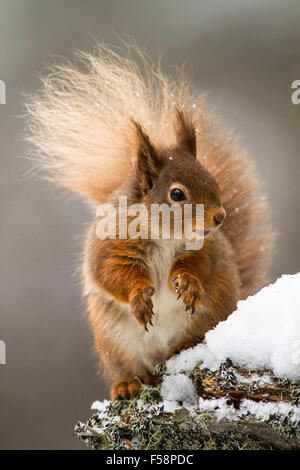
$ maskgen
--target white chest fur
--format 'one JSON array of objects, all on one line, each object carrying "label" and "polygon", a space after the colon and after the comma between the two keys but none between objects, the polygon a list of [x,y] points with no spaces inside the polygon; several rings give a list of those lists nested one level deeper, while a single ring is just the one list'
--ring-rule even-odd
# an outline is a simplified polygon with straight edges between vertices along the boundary
[{"label": "white chest fur", "polygon": [[129,334],[133,336],[131,341],[127,343],[132,352],[140,357],[148,368],[152,368],[154,364],[161,361],[167,355],[171,348],[179,344],[182,333],[188,321],[188,315],[184,310],[184,306],[182,301],[177,299],[176,294],[169,289],[168,280],[171,267],[176,257],[176,253],[182,248],[182,242],[172,241],[167,240],[159,242],[146,261],[149,270],[151,274],[152,282],[155,288],[155,293],[152,299],[154,315],[152,320],[153,326],[148,326],[148,333],[141,327],[131,315],[131,326]]}]

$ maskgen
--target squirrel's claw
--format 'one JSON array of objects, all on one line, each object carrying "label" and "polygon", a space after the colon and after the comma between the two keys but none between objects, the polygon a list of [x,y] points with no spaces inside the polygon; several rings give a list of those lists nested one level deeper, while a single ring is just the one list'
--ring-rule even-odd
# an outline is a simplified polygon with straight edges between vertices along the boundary
[{"label": "squirrel's claw", "polygon": [[150,324],[153,328],[153,324],[151,319],[150,319],[147,324],[144,325],[145,330],[148,332],[149,332],[147,325]]},{"label": "squirrel's claw", "polygon": [[183,301],[186,306],[185,311],[191,310],[191,315],[193,315],[200,303],[200,299],[203,289],[199,280],[196,276],[187,273],[183,273],[176,276],[171,277],[171,281],[176,294],[177,294],[177,300],[182,297]]},{"label": "squirrel's claw", "polygon": [[185,310],[186,311],[191,310],[190,315],[193,315],[195,312],[196,307],[193,305],[187,304]]},{"label": "squirrel's claw", "polygon": [[155,291],[154,286],[147,286],[140,289],[133,299],[131,303],[131,308],[132,312],[141,326],[148,332],[149,325],[153,326],[151,318],[153,314],[154,316],[152,299],[151,298]]},{"label": "squirrel's claw", "polygon": [[[149,331],[147,325],[149,324],[153,327],[152,319],[151,318],[148,320],[148,324],[147,322],[145,326],[144,324],[144,327],[147,332]],[[152,309],[151,308],[150,314],[153,315],[154,315],[154,313]]]},{"label": "squirrel's claw", "polygon": [[186,285],[183,289],[182,288],[180,292],[179,289],[179,284],[176,291],[177,294],[178,292],[177,300],[181,297],[184,292],[188,289],[188,285]]}]

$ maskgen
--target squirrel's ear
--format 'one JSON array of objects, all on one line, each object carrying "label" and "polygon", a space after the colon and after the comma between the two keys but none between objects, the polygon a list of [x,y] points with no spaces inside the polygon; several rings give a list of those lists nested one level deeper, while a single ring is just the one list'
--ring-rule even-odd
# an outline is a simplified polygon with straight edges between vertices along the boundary
[{"label": "squirrel's ear", "polygon": [[186,117],[182,111],[176,108],[175,113],[175,120],[174,124],[177,141],[178,146],[184,151],[196,158],[196,135],[194,126],[191,120]]},{"label": "squirrel's ear", "polygon": [[163,165],[162,161],[158,157],[156,151],[151,143],[149,138],[140,124],[135,121],[132,121],[136,129],[137,139],[137,156],[136,165],[137,181],[144,193],[151,189],[154,183],[154,179],[158,174]]}]

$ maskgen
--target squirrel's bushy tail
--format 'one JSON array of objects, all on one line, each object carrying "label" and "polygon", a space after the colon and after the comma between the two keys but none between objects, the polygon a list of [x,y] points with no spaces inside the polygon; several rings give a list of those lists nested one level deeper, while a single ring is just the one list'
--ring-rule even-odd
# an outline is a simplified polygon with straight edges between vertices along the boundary
[{"label": "squirrel's bushy tail", "polygon": [[[259,182],[252,164],[242,151],[238,149],[236,141],[216,130],[205,109],[202,98],[192,95],[183,75],[175,82],[161,73],[159,65],[155,65],[136,48],[130,48],[126,59],[104,46],[98,46],[95,56],[77,52],[74,62],[53,66],[44,81],[41,90],[27,101],[28,121],[30,126],[29,139],[35,146],[35,159],[37,166],[46,171],[47,176],[58,184],[80,194],[97,203],[103,201],[132,174],[137,147],[136,129],[132,124],[132,118],[143,126],[153,145],[175,145],[174,108],[182,109],[195,125],[197,138],[197,158],[213,175],[221,186],[224,204],[227,214],[226,221],[222,229],[228,237],[233,247],[242,282],[242,297],[246,296],[258,290],[265,281],[265,275],[271,249],[273,235],[267,223],[268,213],[265,202],[259,194]],[[137,62],[129,58],[134,50],[137,55]]]},{"label": "squirrel's bushy tail", "polygon": [[113,190],[132,172],[132,162],[134,158],[137,144],[136,129],[132,124],[132,118],[141,123],[156,142],[159,138],[167,144],[173,132],[172,125],[172,102],[176,97],[180,103],[184,101],[185,86],[178,88],[161,74],[159,69],[136,48],[130,48],[131,52],[135,51],[139,65],[129,58],[123,58],[112,50],[99,45],[95,55],[77,52],[73,62],[52,66],[46,78],[42,78],[42,88],[37,94],[28,98],[26,107],[30,129],[28,140],[34,144],[36,151],[34,157],[37,166],[44,170],[48,178],[60,185],[79,193],[98,203],[103,200]]}]

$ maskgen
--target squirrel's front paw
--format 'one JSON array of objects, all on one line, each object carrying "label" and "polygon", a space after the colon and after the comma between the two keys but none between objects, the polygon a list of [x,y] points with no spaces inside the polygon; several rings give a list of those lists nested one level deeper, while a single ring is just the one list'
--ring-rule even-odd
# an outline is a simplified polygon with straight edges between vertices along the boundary
[{"label": "squirrel's front paw", "polygon": [[194,276],[190,274],[182,273],[184,274],[179,273],[171,277],[171,281],[173,288],[178,295],[176,299],[182,298],[182,299],[186,306],[186,311],[191,309],[191,314],[193,314],[195,310],[200,304],[200,299],[203,292],[202,286],[199,280]]},{"label": "squirrel's front paw", "polygon": [[153,327],[151,319],[154,314],[153,310],[153,303],[151,298],[154,294],[155,290],[153,286],[145,286],[147,287],[140,288],[134,296],[131,302],[131,310],[134,315],[140,324],[144,327],[146,331],[148,331],[147,324],[150,323]]}]

